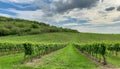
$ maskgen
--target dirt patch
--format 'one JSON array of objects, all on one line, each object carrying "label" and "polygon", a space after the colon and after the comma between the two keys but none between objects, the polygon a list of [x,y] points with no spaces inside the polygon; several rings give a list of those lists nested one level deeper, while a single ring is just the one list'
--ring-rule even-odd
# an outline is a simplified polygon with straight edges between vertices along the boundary
[{"label": "dirt patch", "polygon": [[[32,66],[37,67],[41,65],[49,64],[51,62],[51,58],[45,58],[47,59],[43,62],[45,63],[41,62],[41,59],[47,57],[47,56],[55,54],[56,51],[53,51],[55,52],[51,52],[42,56],[39,57],[32,60],[32,62],[28,62],[24,65],[28,66]],[[62,50],[60,49],[58,50],[57,51]]]}]

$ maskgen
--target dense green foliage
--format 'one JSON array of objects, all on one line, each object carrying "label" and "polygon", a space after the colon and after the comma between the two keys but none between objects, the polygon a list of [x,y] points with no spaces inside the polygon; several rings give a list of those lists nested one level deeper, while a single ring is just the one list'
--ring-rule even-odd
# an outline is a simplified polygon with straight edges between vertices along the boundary
[{"label": "dense green foliage", "polygon": [[21,35],[30,34],[28,35],[33,34],[47,33],[50,32],[78,32],[78,31],[70,29],[60,27],[52,26],[48,25],[50,24],[41,23],[43,22],[32,21],[20,19],[16,19],[12,18],[2,17],[0,15],[0,36],[11,35]]},{"label": "dense green foliage", "polygon": [[[102,42],[93,42],[87,43],[81,44],[83,43],[79,44],[75,44],[74,46],[79,49],[82,53],[85,53],[90,54],[90,55],[95,57],[99,59],[100,62],[103,61],[103,64],[106,65],[107,64],[106,59],[107,61],[106,56],[109,55],[110,55],[110,56],[115,54],[110,52],[114,52],[114,50],[117,57],[118,53],[119,51],[120,53],[120,42],[111,42],[113,43],[109,42],[104,42],[106,41]],[[101,56],[102,58],[104,60],[101,60]],[[108,53],[109,53],[110,54],[108,54]]]},{"label": "dense green foliage", "polygon": [[21,44],[17,44],[13,43],[15,44],[11,43],[0,43],[0,56],[13,54],[18,53],[20,53],[24,51],[24,49],[22,45]]},{"label": "dense green foliage", "polygon": [[39,44],[25,43],[18,44],[12,43],[0,43],[0,56],[9,55],[11,54],[22,53],[24,52],[25,56],[24,55],[25,60],[23,61],[28,60],[32,60],[34,58],[39,57],[46,54],[57,50],[62,48],[66,46],[66,44],[54,44],[56,43],[52,44]]},{"label": "dense green foliage", "polygon": [[65,47],[67,45],[65,44],[33,44],[29,43],[25,43],[23,44],[25,51],[24,50],[25,56],[25,60],[29,60],[28,59],[32,60],[34,58],[39,57],[46,54],[57,50]]}]

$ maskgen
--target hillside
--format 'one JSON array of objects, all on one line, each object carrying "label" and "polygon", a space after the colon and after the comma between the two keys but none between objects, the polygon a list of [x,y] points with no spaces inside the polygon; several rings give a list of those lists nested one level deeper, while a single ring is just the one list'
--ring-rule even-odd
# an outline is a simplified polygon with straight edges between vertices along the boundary
[{"label": "hillside", "polygon": [[30,34],[28,35],[35,34],[45,33],[52,32],[78,32],[78,31],[65,28],[53,26],[48,25],[50,24],[41,23],[43,22],[32,21],[20,19],[17,19],[5,17],[0,16],[0,36],[13,35],[26,35]]}]

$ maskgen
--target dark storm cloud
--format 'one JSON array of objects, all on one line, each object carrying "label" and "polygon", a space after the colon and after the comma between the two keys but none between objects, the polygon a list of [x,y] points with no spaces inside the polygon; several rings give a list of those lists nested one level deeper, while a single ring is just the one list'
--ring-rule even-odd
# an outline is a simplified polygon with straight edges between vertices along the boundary
[{"label": "dark storm cloud", "polygon": [[117,9],[117,11],[120,11],[120,5]]},{"label": "dark storm cloud", "polygon": [[96,5],[99,0],[60,0],[56,1],[52,0],[54,1],[50,0],[52,1],[49,3],[45,3],[45,0],[36,0],[33,5],[35,5],[46,12],[46,11],[50,13],[50,14],[53,13],[62,13],[66,12],[75,8],[83,9],[84,8],[90,8]]},{"label": "dark storm cloud", "polygon": [[115,9],[115,7],[111,7],[104,9],[107,11],[111,11]]},{"label": "dark storm cloud", "polygon": [[56,7],[56,12],[60,13],[68,11],[75,8],[83,9],[84,8],[88,8],[88,9],[96,5],[96,3],[100,0],[68,0],[65,2],[62,1],[64,0],[61,0],[53,3]]},{"label": "dark storm cloud", "polygon": [[102,3],[104,0],[101,0]]}]

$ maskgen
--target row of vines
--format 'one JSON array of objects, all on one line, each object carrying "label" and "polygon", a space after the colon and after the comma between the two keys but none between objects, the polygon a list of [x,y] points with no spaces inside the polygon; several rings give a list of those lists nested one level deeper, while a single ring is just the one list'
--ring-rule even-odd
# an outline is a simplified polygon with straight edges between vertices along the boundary
[{"label": "row of vines", "polygon": [[118,56],[120,52],[120,42],[89,42],[91,43],[87,43],[83,44],[85,43],[81,44],[83,43],[79,44],[74,44],[75,47],[83,53],[85,54],[89,54],[89,55],[94,57],[95,58],[100,62],[102,62],[105,66],[107,63],[107,56]]},{"label": "row of vines", "polygon": [[0,43],[0,56],[8,55],[18,53],[24,52],[24,48],[22,44],[17,44],[13,43],[15,44],[11,43]]},{"label": "row of vines", "polygon": [[20,53],[24,53],[24,59],[22,63],[26,61],[32,61],[32,59],[36,58],[49,53],[57,50],[62,48],[66,46],[66,44],[40,44],[26,43],[17,44],[13,43],[15,44],[11,43],[0,43],[0,56],[8,55],[13,54]]}]

